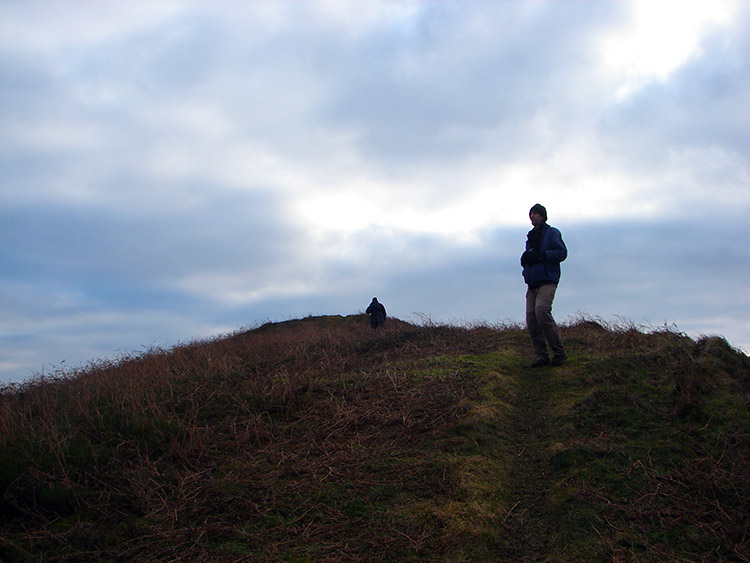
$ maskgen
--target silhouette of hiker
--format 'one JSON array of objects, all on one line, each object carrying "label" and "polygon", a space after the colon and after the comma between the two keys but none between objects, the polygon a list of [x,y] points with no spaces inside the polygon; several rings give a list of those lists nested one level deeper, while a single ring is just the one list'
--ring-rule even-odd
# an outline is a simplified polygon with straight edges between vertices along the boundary
[{"label": "silhouette of hiker", "polygon": [[[533,228],[527,235],[526,249],[521,258],[524,279],[528,286],[526,297],[526,314],[527,328],[531,338],[533,348],[537,359],[530,367],[538,368],[551,364],[557,366],[561,365],[567,360],[567,354],[552,314],[552,305],[561,274],[560,263],[567,258],[567,249],[559,230],[547,224],[547,212],[545,207],[536,203],[528,212]],[[550,361],[547,349],[548,343],[555,356]]]},{"label": "silhouette of hiker", "polygon": [[380,303],[378,301],[376,297],[373,297],[372,301],[368,307],[365,312],[370,315],[370,319],[371,327],[374,330],[384,323],[386,316],[386,310],[384,306]]}]

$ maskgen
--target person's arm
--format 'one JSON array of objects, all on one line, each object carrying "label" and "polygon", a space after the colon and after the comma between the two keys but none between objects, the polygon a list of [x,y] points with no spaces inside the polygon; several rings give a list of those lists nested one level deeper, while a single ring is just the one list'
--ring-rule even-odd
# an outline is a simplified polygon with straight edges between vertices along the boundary
[{"label": "person's arm", "polygon": [[547,233],[549,248],[541,253],[543,261],[552,262],[563,262],[567,257],[567,249],[559,230],[555,228],[550,228]]}]

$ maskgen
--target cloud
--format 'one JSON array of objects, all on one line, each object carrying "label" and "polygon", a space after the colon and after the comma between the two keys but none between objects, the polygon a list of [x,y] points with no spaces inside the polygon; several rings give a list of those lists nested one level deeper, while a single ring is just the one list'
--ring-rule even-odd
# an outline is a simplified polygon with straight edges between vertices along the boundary
[{"label": "cloud", "polygon": [[745,346],[741,306],[728,296],[746,288],[745,262],[750,186],[747,6],[742,2],[683,3],[665,22],[664,3],[494,2],[280,2],[60,3],[8,1],[0,4],[6,35],[0,47],[0,199],[3,320],[0,325],[6,375],[66,359],[76,362],[125,350],[225,331],[263,320],[310,314],[357,312],[377,294],[395,316],[419,313],[441,320],[522,318],[518,295],[524,291],[517,263],[532,203],[543,202],[573,249],[555,307],[563,317],[578,311],[635,318],[675,319],[694,330],[721,330]]}]

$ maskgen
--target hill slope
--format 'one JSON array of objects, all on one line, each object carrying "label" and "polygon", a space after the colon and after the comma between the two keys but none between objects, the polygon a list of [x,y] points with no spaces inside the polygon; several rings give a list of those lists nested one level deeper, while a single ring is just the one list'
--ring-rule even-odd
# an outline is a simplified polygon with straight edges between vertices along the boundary
[{"label": "hill slope", "polygon": [[530,343],[521,328],[417,326],[392,318],[384,330],[372,333],[364,316],[330,316],[272,324],[216,340],[197,342],[116,362],[95,364],[66,377],[41,379],[0,394],[0,561],[98,561],[102,559],[184,561],[627,561],[750,561],[750,488],[750,363],[718,337],[695,341],[671,331],[644,333],[632,327],[605,327],[586,320],[561,328],[572,359],[560,368],[529,370]]}]

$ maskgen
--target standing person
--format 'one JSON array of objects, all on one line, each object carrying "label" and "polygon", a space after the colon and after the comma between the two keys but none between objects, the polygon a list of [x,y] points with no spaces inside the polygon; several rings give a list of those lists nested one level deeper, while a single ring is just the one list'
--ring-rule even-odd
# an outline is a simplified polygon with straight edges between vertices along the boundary
[{"label": "standing person", "polygon": [[[551,311],[553,301],[560,278],[560,263],[567,258],[567,250],[559,230],[547,224],[547,212],[544,206],[537,203],[530,210],[529,215],[533,228],[527,235],[526,249],[521,258],[524,279],[528,287],[526,295],[526,321],[536,359],[530,366],[536,368],[551,364],[557,366],[562,365],[568,357]],[[550,361],[547,349],[547,343],[554,355]]]},{"label": "standing person", "polygon": [[371,328],[374,330],[384,323],[386,316],[386,310],[384,306],[380,303],[378,301],[376,297],[373,297],[372,301],[366,310],[366,314],[370,314],[370,318]]}]

